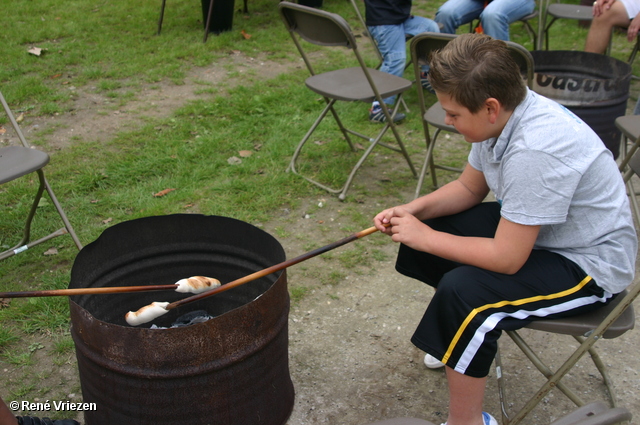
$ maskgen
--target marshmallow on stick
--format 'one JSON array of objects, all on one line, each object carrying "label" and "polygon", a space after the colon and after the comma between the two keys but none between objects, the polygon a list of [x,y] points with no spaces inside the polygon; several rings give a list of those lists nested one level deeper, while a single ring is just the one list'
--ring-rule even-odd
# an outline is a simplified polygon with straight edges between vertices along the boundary
[{"label": "marshmallow on stick", "polygon": [[170,303],[166,302],[153,302],[148,305],[141,308],[135,312],[130,311],[125,315],[125,319],[128,324],[132,326],[137,326],[148,322],[168,312],[166,306]]},{"label": "marshmallow on stick", "polygon": [[217,287],[221,285],[220,281],[218,279],[202,276],[192,276],[192,277],[179,280],[176,284],[177,285],[176,292],[197,294]]}]

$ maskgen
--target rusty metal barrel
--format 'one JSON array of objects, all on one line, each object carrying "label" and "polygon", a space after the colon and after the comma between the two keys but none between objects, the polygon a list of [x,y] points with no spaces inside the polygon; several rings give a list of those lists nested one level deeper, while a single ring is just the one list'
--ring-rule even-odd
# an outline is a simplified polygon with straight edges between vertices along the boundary
[{"label": "rusty metal barrel", "polygon": [[[85,411],[85,424],[90,425],[145,424],[283,425],[293,409],[294,389],[289,373],[288,352],[288,325],[289,299],[285,270],[172,310],[148,324],[133,328],[124,321],[125,314],[156,301],[172,302],[190,295],[170,291],[76,296],[70,297],[71,331],[74,342],[84,403],[95,403],[96,411]],[[114,225],[81,250],[72,267],[70,288],[172,284],[183,278],[198,275],[214,277],[225,283],[286,260],[283,248],[271,235],[248,223],[225,217],[190,214],[178,214],[137,219]],[[202,310],[213,318],[201,323],[171,328],[179,316]]]},{"label": "rusty metal barrel", "polygon": [[572,111],[593,129],[616,158],[618,157],[621,134],[615,125],[615,119],[626,114],[632,70],[630,64],[608,56],[580,51],[532,51],[535,75],[533,88],[536,92],[556,101]]}]

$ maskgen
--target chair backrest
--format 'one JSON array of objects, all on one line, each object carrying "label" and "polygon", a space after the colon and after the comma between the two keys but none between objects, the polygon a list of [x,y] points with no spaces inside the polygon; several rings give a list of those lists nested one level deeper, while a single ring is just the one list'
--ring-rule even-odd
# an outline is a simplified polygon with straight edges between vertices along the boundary
[{"label": "chair backrest", "polygon": [[279,3],[279,9],[282,17],[289,32],[297,33],[300,37],[309,42],[317,45],[332,46],[343,46],[352,49],[357,49],[356,40],[347,22],[339,15],[325,11],[285,1],[284,1]]},{"label": "chair backrest", "polygon": [[[439,50],[445,47],[447,43],[458,36],[454,34],[436,33],[427,32],[417,35],[412,39],[410,47],[412,58],[417,69],[416,77],[419,82],[419,68],[423,65],[428,65],[429,56],[432,51]],[[531,88],[533,83],[534,73],[534,60],[531,54],[527,49],[520,45],[510,41],[505,41],[512,56],[520,68],[523,75],[527,82],[527,86]]]},{"label": "chair backrest", "polygon": [[345,47],[353,51],[368,80],[372,81],[365,63],[359,52],[355,37],[349,25],[340,15],[286,1],[281,1],[278,6],[282,19],[306,65],[312,75],[316,75],[311,62],[296,34],[303,40],[316,45]]}]

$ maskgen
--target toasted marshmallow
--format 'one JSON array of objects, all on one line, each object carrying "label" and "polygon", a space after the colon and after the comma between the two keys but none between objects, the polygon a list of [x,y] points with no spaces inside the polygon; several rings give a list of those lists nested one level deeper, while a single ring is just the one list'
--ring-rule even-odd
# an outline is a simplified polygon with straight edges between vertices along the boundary
[{"label": "toasted marshmallow", "polygon": [[177,292],[186,293],[190,293],[197,294],[217,287],[221,284],[218,279],[202,276],[192,276],[192,277],[179,280],[176,284],[178,286],[176,289]]},{"label": "toasted marshmallow", "polygon": [[128,324],[132,326],[137,326],[148,322],[168,312],[166,308],[169,303],[167,302],[153,302],[149,305],[145,306],[141,308],[135,312],[130,311],[125,315],[125,319]]}]

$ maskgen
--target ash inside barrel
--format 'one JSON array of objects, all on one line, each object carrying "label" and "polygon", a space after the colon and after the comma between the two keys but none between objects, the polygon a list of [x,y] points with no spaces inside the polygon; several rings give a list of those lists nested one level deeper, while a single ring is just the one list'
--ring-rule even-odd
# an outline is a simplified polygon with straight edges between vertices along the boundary
[{"label": "ash inside barrel", "polygon": [[[168,328],[177,328],[191,325],[206,322],[214,317],[210,315],[204,310],[197,310],[192,312],[187,313],[177,318],[176,321]],[[169,329],[166,327],[160,327],[154,324],[149,329]]]}]

